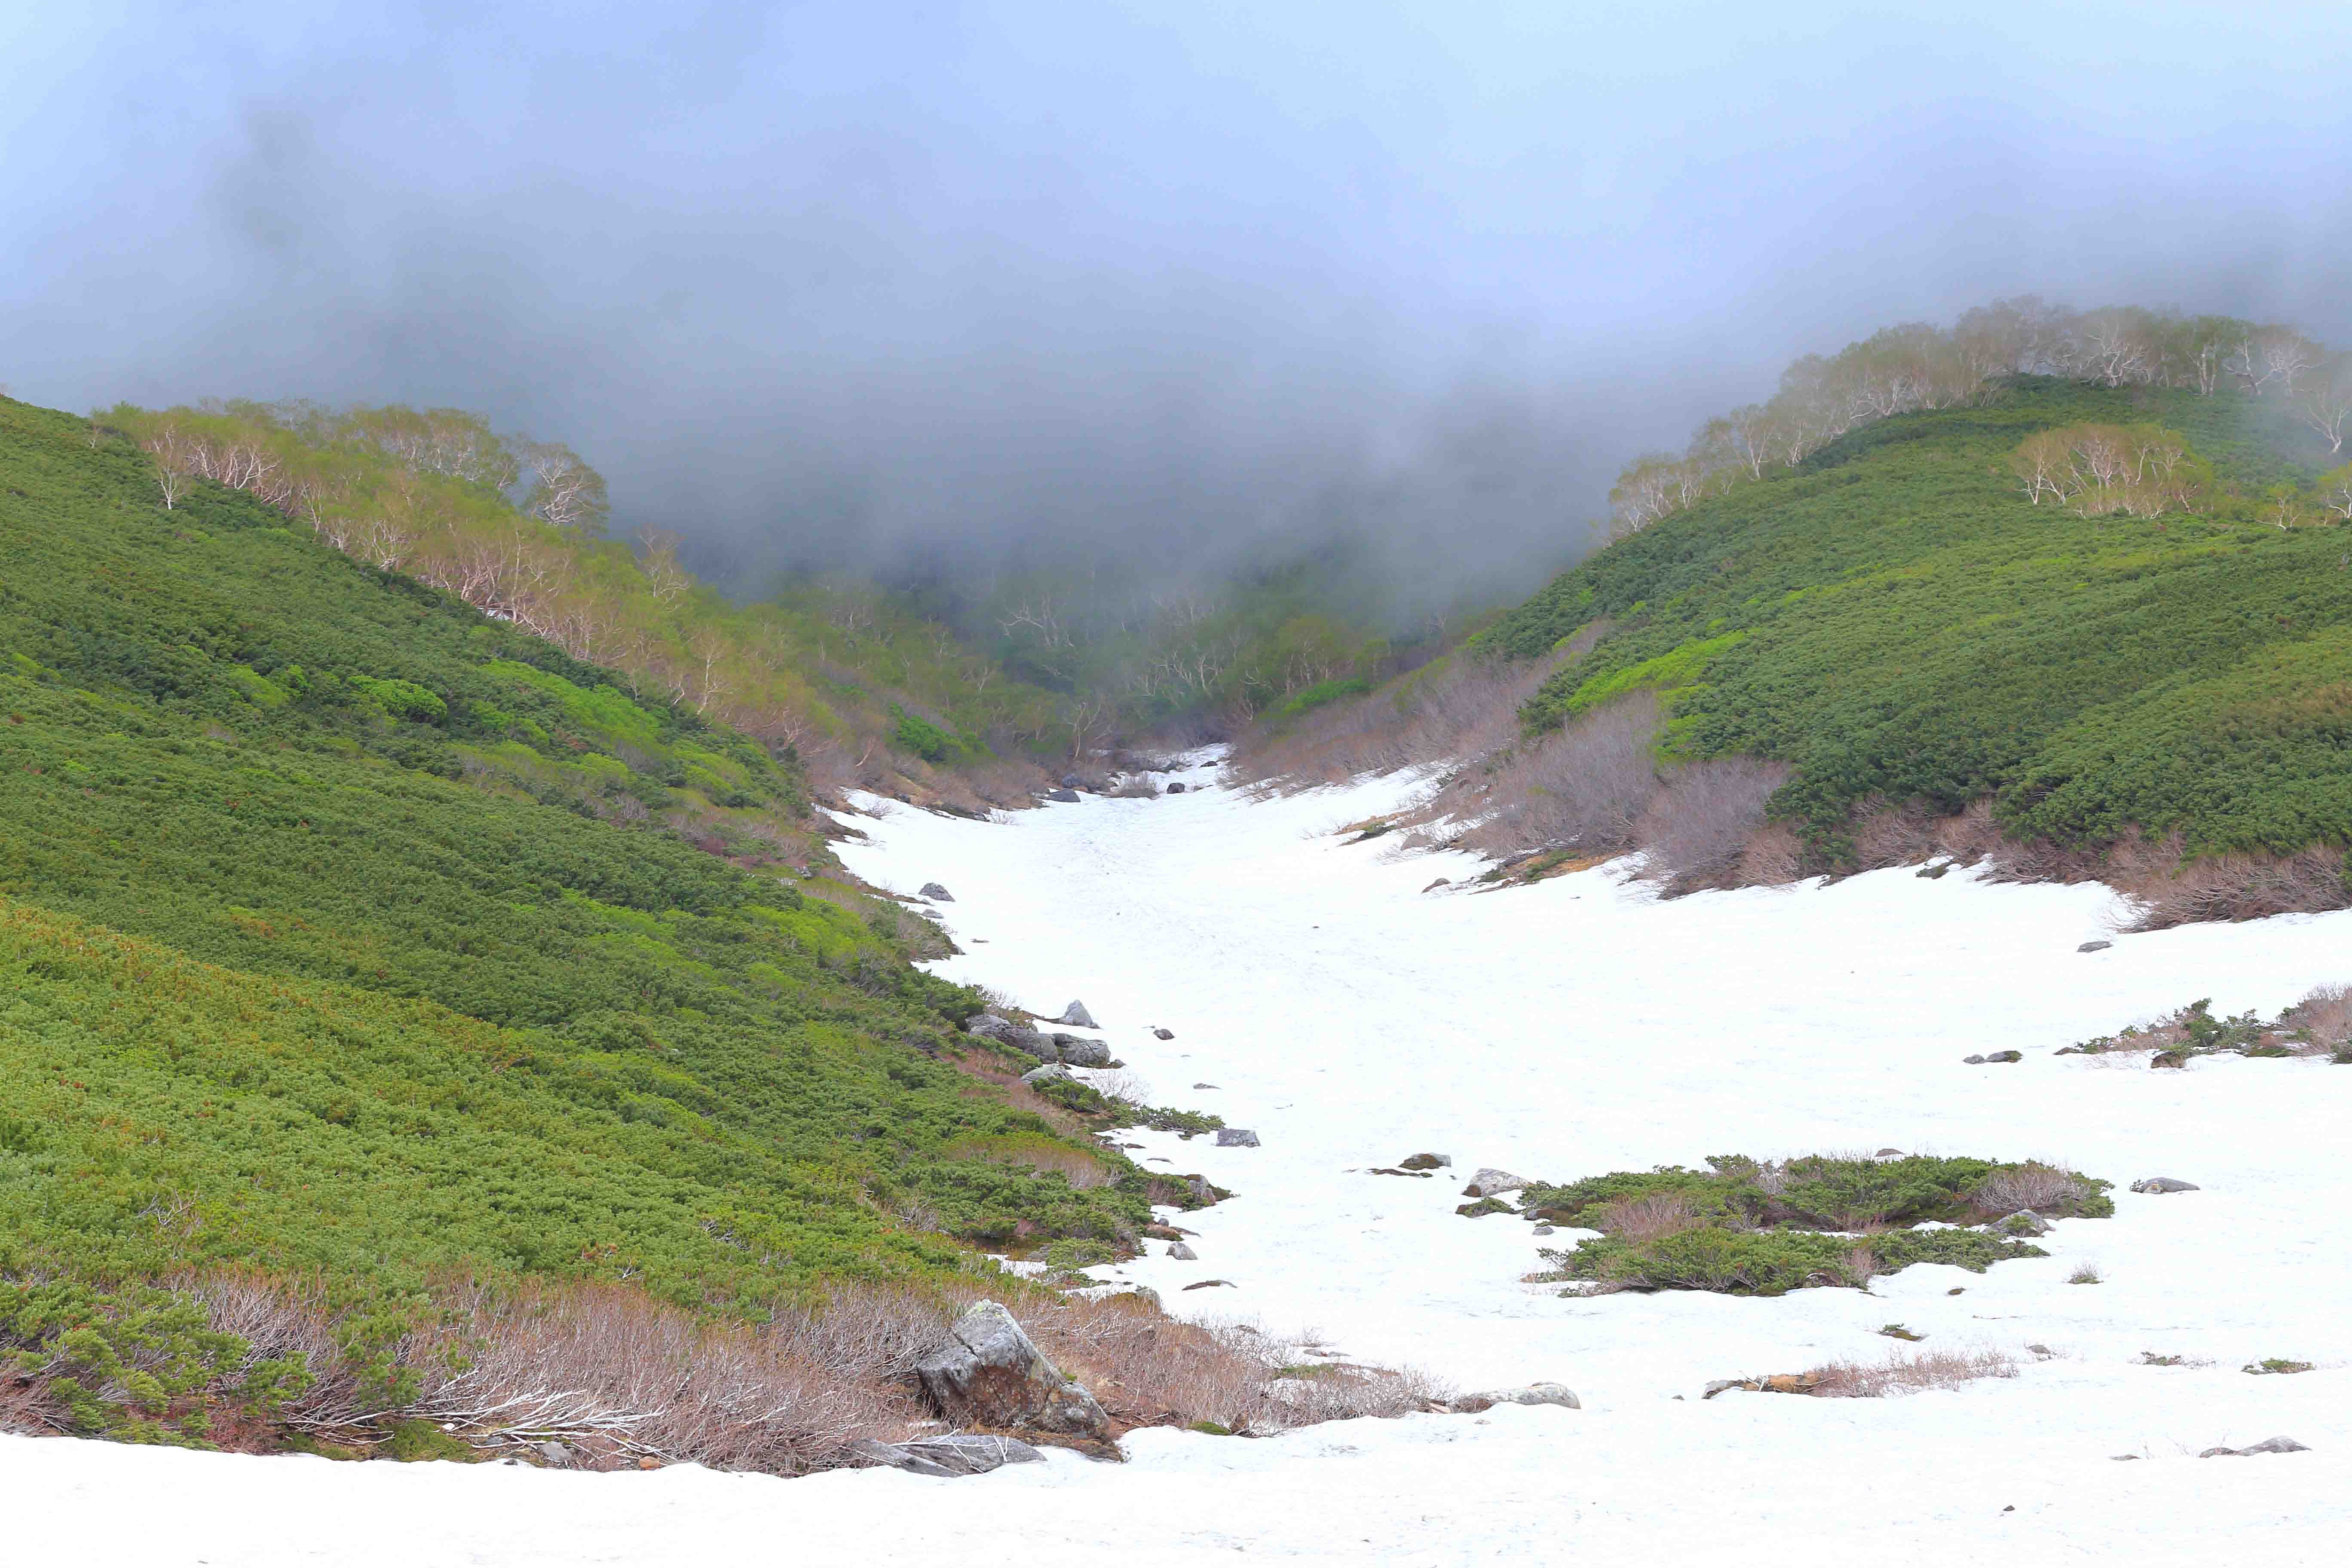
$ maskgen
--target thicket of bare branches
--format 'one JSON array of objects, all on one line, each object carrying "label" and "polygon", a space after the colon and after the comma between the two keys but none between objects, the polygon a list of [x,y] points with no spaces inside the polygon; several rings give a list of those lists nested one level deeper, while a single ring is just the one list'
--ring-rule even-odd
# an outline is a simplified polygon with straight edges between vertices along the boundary
[{"label": "thicket of bare branches", "polygon": [[[1234,1430],[1266,1432],[1328,1420],[1420,1409],[1446,1391],[1420,1373],[1356,1366],[1331,1368],[1303,1394],[1280,1374],[1299,1347],[1244,1324],[1190,1324],[1168,1317],[1138,1295],[1066,1296],[998,1279],[919,1288],[841,1283],[815,1301],[778,1303],[769,1322],[756,1324],[704,1321],[629,1287],[598,1283],[443,1284],[427,1313],[376,1356],[353,1352],[345,1320],[316,1282],[219,1271],[178,1281],[173,1295],[198,1310],[206,1331],[234,1336],[244,1346],[169,1414],[209,1418],[212,1441],[254,1452],[284,1447],[289,1436],[361,1453],[381,1451],[414,1423],[477,1451],[541,1457],[542,1444],[562,1445],[566,1463],[591,1468],[683,1462],[790,1476],[856,1462],[843,1451],[858,1438],[903,1439],[930,1417],[912,1375],[917,1362],[944,1342],[956,1314],[984,1293],[1011,1298],[1030,1336],[1064,1371],[1091,1387],[1118,1428],[1212,1421]],[[0,1430],[39,1433],[78,1429],[57,1379],[77,1376],[100,1402],[125,1405],[138,1397],[131,1385],[163,1365],[163,1340],[130,1338],[130,1355],[100,1377],[66,1339],[16,1345],[17,1372],[0,1387]],[[273,1370],[283,1397],[256,1405],[241,1393]]]}]

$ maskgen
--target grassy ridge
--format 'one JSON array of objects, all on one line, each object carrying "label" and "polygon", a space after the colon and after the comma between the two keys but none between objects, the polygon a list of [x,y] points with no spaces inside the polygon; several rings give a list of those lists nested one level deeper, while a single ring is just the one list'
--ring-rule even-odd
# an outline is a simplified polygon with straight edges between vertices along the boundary
[{"label": "grassy ridge", "polygon": [[[1487,645],[1517,658],[1534,657],[1603,616],[1615,627],[1591,655],[1538,691],[1523,716],[1542,730],[1637,684],[1669,696],[1668,751],[1682,757],[1752,753],[1797,765],[1773,810],[1803,825],[1831,858],[1852,811],[1872,799],[1920,800],[1948,813],[1990,795],[2012,836],[2095,846],[2135,825],[2158,834],[2179,829],[2191,850],[2274,850],[2352,842],[2352,575],[2339,528],[2271,526],[2256,497],[2307,484],[2314,468],[2258,402],[2155,388],[2111,390],[2032,380],[1985,406],[1900,416],[1864,428],[1811,456],[1796,473],[1738,487],[1654,525],[1563,574],[1487,633]],[[2189,512],[2147,520],[2031,505],[2006,466],[2021,439],[2039,430],[2088,421],[2161,424],[2183,433],[2222,482]]]},{"label": "grassy ridge", "polygon": [[[678,706],[625,696],[600,671],[434,591],[351,562],[241,492],[202,484],[165,512],[142,453],[86,437],[84,423],[3,401],[0,409],[0,1265],[117,1282],[217,1262],[320,1271],[346,1292],[407,1292],[436,1268],[635,1280],[679,1303],[723,1310],[844,1273],[911,1278],[959,1266],[951,1238],[1123,1235],[1143,1218],[1142,1176],[1087,1144],[1086,1156],[957,1068],[954,1026],[979,1000],[907,964],[897,914],[800,873],[821,856],[793,761]],[[1051,1147],[1066,1167],[1096,1158],[1114,1182],[1084,1188],[1018,1152]]]}]

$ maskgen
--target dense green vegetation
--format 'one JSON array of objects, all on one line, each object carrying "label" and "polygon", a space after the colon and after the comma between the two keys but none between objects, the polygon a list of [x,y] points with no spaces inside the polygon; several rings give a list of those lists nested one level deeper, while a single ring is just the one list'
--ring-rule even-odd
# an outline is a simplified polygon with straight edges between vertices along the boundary
[{"label": "dense green vegetation", "polygon": [[[2319,475],[2326,447],[2258,398],[2154,385],[2105,387],[2027,376],[1966,405],[1898,415],[1855,429],[1790,467],[1696,500],[1564,574],[1485,634],[1484,647],[1518,659],[1536,657],[1604,618],[1610,635],[1538,692],[1523,717],[1540,731],[1636,686],[1664,693],[1671,716],[1662,747],[1670,758],[1752,754],[1796,764],[1771,810],[1804,827],[1824,866],[1839,862],[1843,826],[1866,804],[1919,802],[1946,814],[1989,796],[2011,836],[2096,847],[2136,826],[2159,836],[2178,829],[2190,852],[2352,844],[2352,570],[2328,499],[2344,474]],[[2040,432],[2086,426],[2157,427],[2186,443],[2181,474],[2210,478],[2142,510],[2030,497],[2014,466],[2022,445]]]},{"label": "dense green vegetation", "polygon": [[[1997,1221],[2022,1208],[2045,1217],[2108,1217],[2114,1211],[2106,1183],[2044,1165],[1923,1156],[1867,1159],[1814,1155],[1769,1163],[1741,1156],[1716,1156],[1704,1172],[1672,1166],[1642,1173],[1616,1172],[1558,1186],[1538,1184],[1519,1194],[1523,1209],[1532,1219],[1603,1232],[1566,1249],[1545,1249],[1556,1279],[1641,1289],[1701,1289],[1769,1296],[1808,1286],[1864,1286],[1872,1277],[1921,1263],[1945,1264],[1978,1271],[2004,1259],[2043,1255],[2040,1249],[2003,1234]],[[1990,1230],[1951,1228],[1988,1221]]]},{"label": "dense green vegetation", "polygon": [[[794,752],[617,678],[429,586],[351,560],[243,489],[199,481],[163,505],[149,455],[65,416],[0,405],[0,1269],[94,1290],[217,1264],[316,1273],[346,1297],[410,1301],[436,1270],[629,1280],[695,1310],[739,1312],[829,1276],[921,1278],[961,1266],[956,1240],[1127,1237],[1145,1215],[1142,1173],[1057,1132],[959,1068],[958,1023],[980,999],[908,965],[900,914],[826,878]],[[1060,1171],[1091,1160],[1113,1179],[1078,1187]]]}]

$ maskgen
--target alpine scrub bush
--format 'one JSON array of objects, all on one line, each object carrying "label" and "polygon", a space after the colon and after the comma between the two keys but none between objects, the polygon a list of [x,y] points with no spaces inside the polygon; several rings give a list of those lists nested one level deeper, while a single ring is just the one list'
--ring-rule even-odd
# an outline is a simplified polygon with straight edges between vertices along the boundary
[{"label": "alpine scrub bush", "polygon": [[1765,1163],[1744,1156],[1714,1156],[1704,1172],[1667,1166],[1645,1173],[1612,1173],[1564,1185],[1535,1184],[1519,1194],[1528,1218],[1603,1233],[1570,1247],[1542,1250],[1553,1268],[1537,1279],[1612,1289],[1705,1290],[1767,1296],[1814,1286],[1865,1287],[1872,1278],[1923,1263],[1945,1264],[1981,1272],[1996,1261],[2046,1255],[2028,1243],[1973,1227],[2030,1205],[2046,1216],[2106,1217],[2114,1212],[2106,1183],[2040,1163],[2001,1163],[1975,1159],[1914,1156],[1883,1160],[1814,1155]]},{"label": "alpine scrub bush", "polygon": [[2056,1055],[2099,1055],[2147,1051],[2153,1066],[2179,1068],[2194,1058],[2225,1055],[2261,1058],[2296,1057],[2340,1061],[2352,1055],[2352,985],[2321,985],[2266,1025],[2254,1011],[2218,1018],[2211,1014],[2210,998],[2197,1000],[2153,1020],[2129,1026],[2113,1036],[2099,1037],[2061,1048]]},{"label": "alpine scrub bush", "polygon": [[[1524,707],[1525,749],[1633,690],[1655,692],[1663,709],[1658,763],[1743,756],[1788,768],[1766,813],[1800,834],[1802,873],[1850,870],[1869,864],[1855,837],[1874,812],[1948,821],[1984,803],[2004,845],[2048,862],[2036,875],[2117,875],[2105,858],[2134,836],[2189,863],[2154,916],[2159,923],[2347,903],[2340,851],[2352,843],[2352,771],[2340,741],[2352,679],[2352,577],[2336,570],[2344,539],[2333,527],[2269,527],[2253,496],[2311,482],[2313,450],[2285,441],[2253,400],[2159,386],[2114,390],[2021,376],[1979,403],[1887,417],[1832,442],[1792,468],[1716,492],[1594,554],[1494,623],[1464,652],[1523,668],[1599,626],[1607,634],[1547,679]],[[2030,499],[2010,463],[2047,432],[2071,455],[2079,434],[2132,435],[2130,473],[2090,474],[2081,496]],[[1498,746],[1487,816],[1538,810],[1543,795],[1512,785]]]}]

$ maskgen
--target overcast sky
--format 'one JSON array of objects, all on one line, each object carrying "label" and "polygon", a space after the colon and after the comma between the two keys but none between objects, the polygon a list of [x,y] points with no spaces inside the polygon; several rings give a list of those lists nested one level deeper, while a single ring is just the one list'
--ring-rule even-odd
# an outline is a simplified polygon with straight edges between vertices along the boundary
[{"label": "overcast sky", "polygon": [[13,395],[69,408],[224,395],[457,404],[575,446],[612,476],[621,517],[685,529],[709,565],[833,557],[923,565],[1092,540],[1178,563],[1222,561],[1256,542],[1369,533],[1428,576],[1572,554],[1618,464],[1727,404],[1763,395],[1788,358],[2005,294],[2171,305],[2284,320],[2352,343],[2352,5],[2229,4],[1415,4],[1342,3],[517,5],[487,0],[367,5],[22,0],[0,10],[0,376]]}]

